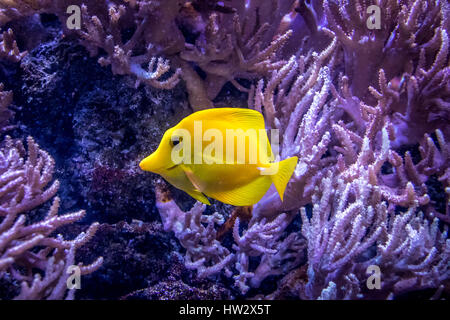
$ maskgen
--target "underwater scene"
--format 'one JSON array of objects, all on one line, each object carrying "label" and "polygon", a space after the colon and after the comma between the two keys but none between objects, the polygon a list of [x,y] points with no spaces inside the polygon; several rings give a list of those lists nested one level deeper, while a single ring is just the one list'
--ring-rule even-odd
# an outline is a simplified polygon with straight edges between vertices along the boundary
[{"label": "underwater scene", "polygon": [[450,298],[450,54],[450,4],[443,0],[0,0],[0,300],[409,300],[441,300]]}]

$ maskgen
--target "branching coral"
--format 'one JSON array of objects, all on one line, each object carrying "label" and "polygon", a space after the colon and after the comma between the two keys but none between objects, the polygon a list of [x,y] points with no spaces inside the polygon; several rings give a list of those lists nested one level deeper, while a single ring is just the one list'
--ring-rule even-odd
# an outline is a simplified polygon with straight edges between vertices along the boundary
[{"label": "branching coral", "polygon": [[[449,23],[449,7],[447,1],[380,1],[376,4],[382,9],[381,24],[379,28],[370,30],[366,25],[369,16],[367,3],[324,0],[325,15],[329,26],[335,33],[343,49],[346,79],[350,82],[349,91],[360,100],[371,101],[372,97],[368,95],[369,91],[379,100],[388,91],[395,94],[393,101],[385,100],[386,106],[385,113],[393,115],[398,138],[394,145],[418,143],[423,135],[439,128],[444,130],[443,126],[450,119],[448,103],[449,95],[448,77],[450,73],[448,67],[450,57],[448,43]],[[427,120],[422,122],[425,113]],[[379,79],[374,78],[378,72]],[[379,87],[380,92],[374,88]]]},{"label": "branching coral", "polygon": [[[265,2],[253,0],[247,8],[240,4],[233,19],[225,14],[211,13],[205,23],[204,29],[197,38],[194,44],[186,43],[185,48],[180,54],[181,59],[189,62],[193,62],[208,75],[205,82],[207,95],[211,99],[215,98],[224,84],[229,81],[239,89],[243,91],[249,91],[234,79],[239,78],[252,79],[258,76],[266,76],[273,70],[278,69],[285,63],[275,55],[293,32],[289,30],[282,34],[277,34],[278,29],[273,27],[280,24],[280,17],[289,7],[284,3],[273,1]],[[272,6],[273,11],[264,15],[258,13]],[[266,45],[267,39],[274,39]],[[252,14],[257,16],[251,18]]]},{"label": "branching coral", "polygon": [[7,31],[3,32],[0,36],[0,59],[5,59],[13,62],[17,62],[21,60],[26,54],[26,52],[20,52],[20,51],[14,38],[14,35],[12,29],[8,29]]},{"label": "branching coral", "polygon": [[330,139],[330,133],[327,129],[334,108],[333,104],[325,104],[330,97],[331,75],[331,69],[335,60],[335,56],[330,60],[337,43],[332,32],[325,30],[333,39],[327,48],[319,54],[315,52],[311,53],[307,56],[292,57],[282,69],[273,73],[265,89],[262,80],[250,96],[249,103],[255,109],[264,112],[267,127],[279,130],[281,139],[280,144],[280,158],[284,159],[293,156],[298,156],[299,162],[285,193],[285,199],[282,204],[275,192],[269,191],[255,207],[254,214],[259,215],[275,214],[285,210],[291,210],[309,202],[313,189],[311,188],[323,175],[324,164],[330,159],[321,159],[327,150]]},{"label": "branching coral", "polygon": [[[295,217],[295,213],[286,214],[284,212],[271,221],[264,218],[259,221],[251,220],[248,229],[244,231],[242,237],[239,232],[240,224],[239,218],[236,220],[233,232],[235,243],[233,247],[236,252],[237,257],[236,268],[240,273],[234,276],[235,284],[243,293],[247,292],[250,287],[259,287],[263,280],[269,276],[274,275],[282,275],[299,265],[304,260],[303,250],[305,247],[305,243],[298,233],[292,233],[287,236],[285,230]],[[252,272],[249,268],[249,257],[259,257],[259,264]]]},{"label": "branching coral", "polygon": [[[157,189],[157,207],[160,213],[166,231],[172,231],[186,250],[185,263],[188,268],[197,270],[199,277],[207,277],[218,273],[224,270],[226,276],[234,277],[236,286],[244,293],[248,291],[250,280],[252,285],[258,287],[263,280],[270,275],[280,275],[298,265],[303,257],[304,240],[300,239],[299,235],[292,234],[286,237],[284,231],[295,216],[291,214],[281,214],[274,220],[268,223],[265,219],[252,225],[241,235],[239,231],[240,219],[236,219],[234,226],[233,235],[235,242],[232,252],[221,244],[217,239],[217,233],[214,226],[222,224],[224,220],[223,216],[217,212],[211,215],[203,214],[205,206],[197,202],[189,212],[183,212],[167,192]],[[260,257],[260,263],[254,271],[249,270],[249,257]],[[233,273],[232,265],[239,273]]]},{"label": "branching coral", "polygon": [[347,183],[341,175],[335,176],[330,175],[316,191],[312,219],[308,219],[305,208],[302,215],[305,222],[302,228],[302,233],[308,240],[308,282],[300,288],[300,297],[308,299],[317,298],[329,289],[331,283],[336,284],[334,298],[341,299],[351,299],[364,297],[362,292],[367,291],[363,284],[368,277],[366,273],[369,266],[378,266],[381,272],[382,287],[373,294],[379,298],[388,298],[392,294],[398,294],[411,290],[417,290],[425,288],[437,288],[449,275],[449,256],[450,242],[447,238],[447,230],[440,233],[437,218],[430,224],[422,214],[415,214],[416,205],[411,206],[407,212],[396,214],[392,208],[388,208],[385,202],[380,201],[381,195],[378,186],[369,183],[362,177]]},{"label": "branching coral", "polygon": [[[181,77],[184,81],[194,110],[213,106],[213,101],[227,82],[249,95],[248,105],[264,114],[267,129],[277,129],[280,135],[278,152],[281,160],[296,155],[300,160],[281,202],[275,189],[270,189],[261,201],[251,208],[252,217],[244,222],[237,208],[226,223],[222,213],[205,214],[205,207],[197,203],[189,212],[183,212],[164,190],[156,190],[158,208],[166,231],[172,231],[186,250],[185,264],[202,278],[223,272],[243,294],[260,286],[268,276],[284,276],[272,298],[284,292],[305,299],[391,298],[408,291],[429,288],[442,290],[442,284],[450,278],[448,228],[450,212],[449,82],[449,4],[444,0],[379,0],[374,2],[381,10],[380,28],[368,28],[368,20],[372,19],[368,1],[325,0],[316,2],[264,0],[229,1],[225,4],[214,1],[119,1],[80,1],[72,2],[82,8],[82,30],[68,30],[63,23],[64,32],[81,36],[81,41],[93,56],[100,55],[99,64],[111,67],[114,74],[132,75],[139,81],[158,88],[172,89]],[[32,153],[37,149],[31,141],[29,160],[39,169],[34,181],[26,175],[7,176],[4,188],[14,188],[19,185],[28,186],[7,201],[27,199],[20,213],[53,198],[58,185],[44,188],[51,180],[45,172],[53,166]],[[41,281],[54,284],[53,273],[61,273],[80,242],[49,238],[51,233],[27,234],[22,246],[26,251],[37,242],[51,248],[45,255],[52,254],[45,277],[36,281],[35,289]],[[67,18],[66,7],[43,1],[0,0],[0,25],[21,16],[44,12],[56,14],[62,22]],[[11,30],[3,34],[0,55],[19,60],[22,55],[13,39]],[[78,220],[82,213],[56,217],[57,199],[46,220],[54,226]],[[381,289],[369,290],[366,284],[368,266],[377,266],[381,272]],[[0,106],[3,111],[10,102],[10,94],[3,92],[0,96]],[[232,244],[220,242],[228,229],[233,229]],[[445,204],[433,192],[434,187],[445,190]],[[43,227],[23,226],[22,221],[14,216],[17,226],[25,230]],[[11,139],[6,146],[21,155],[23,147],[13,147]],[[11,256],[3,254],[3,265],[12,263]],[[307,25],[308,32],[298,29]],[[29,162],[18,161],[19,167]],[[176,68],[171,75],[169,65]],[[53,266],[62,260],[60,267]]]},{"label": "branching coral", "polygon": [[352,2],[337,0],[323,0],[325,15],[329,26],[336,34],[344,49],[346,73],[352,80],[352,93],[357,96],[362,96],[372,82],[374,73],[381,67],[389,71],[388,79],[400,75],[406,64],[412,63],[412,59],[417,57],[421,49],[429,47],[428,41],[434,37],[433,32],[440,32],[440,28],[445,28],[447,11],[445,1],[429,1],[425,2],[408,0],[404,1],[390,0],[382,0],[375,3],[378,7],[382,8],[379,27],[370,29],[366,26],[372,11],[367,10],[371,3],[358,1]]},{"label": "branching coral", "polygon": [[[83,28],[76,32],[83,40],[82,42],[92,54],[97,55],[100,48],[106,52],[106,57],[101,57],[98,62],[104,66],[111,65],[114,74],[133,74],[141,81],[154,87],[168,89],[172,88],[178,83],[179,69],[172,75],[163,80],[160,78],[169,71],[168,62],[161,58],[157,59],[152,56],[151,43],[145,40],[145,30],[152,22],[148,14],[154,7],[154,3],[142,1],[137,4],[132,4],[122,0],[120,5],[113,1],[75,1],[71,2],[65,1],[58,3],[50,1],[2,1],[3,8],[1,12],[0,26],[15,17],[27,16],[37,13],[49,13],[57,15],[65,27],[68,16],[67,9],[70,5],[80,5]],[[135,33],[128,41],[123,42],[123,33],[125,28],[135,28]],[[142,68],[143,63],[148,66],[148,71]],[[67,34],[73,32],[66,29]],[[142,50],[143,54],[136,54]]]},{"label": "branching coral", "polygon": [[[45,217],[40,221],[30,214],[31,210],[38,207],[55,196],[59,186],[58,180],[51,183],[54,165],[54,161],[48,153],[40,149],[31,137],[27,141],[28,151],[26,152],[22,143],[7,137],[0,152],[0,275],[4,275],[7,271],[13,278],[21,283],[21,291],[16,299],[52,299],[73,298],[74,288],[68,291],[67,280],[70,274],[67,269],[75,264],[75,251],[92,238],[98,228],[98,223],[92,224],[87,231],[80,234],[73,240],[66,240],[60,235],[53,234],[60,227],[77,221],[85,216],[85,210],[58,216],[59,198],[55,197],[51,206]],[[88,274],[98,269],[102,263],[101,257],[88,266],[78,265],[81,274]]]},{"label": "branching coral", "polygon": [[[96,53],[100,47],[106,52],[107,56],[99,58],[99,63],[104,66],[110,65],[114,74],[132,74],[136,76],[138,80],[157,88],[170,89],[174,87],[178,82],[179,70],[165,80],[159,79],[170,70],[170,68],[167,61],[161,58],[157,59],[151,55],[151,45],[150,43],[144,48],[146,52],[141,55],[135,55],[135,51],[139,50],[138,45],[142,45],[140,42],[147,26],[149,18],[145,16],[145,10],[149,10],[149,4],[139,6],[140,10],[135,12],[127,12],[124,5],[104,7],[109,15],[101,17],[92,14],[86,5],[82,5],[82,15],[85,28],[80,33],[91,52]],[[136,30],[129,40],[125,43],[122,42],[122,36],[120,27],[121,19],[129,18],[125,15],[136,14],[131,18],[135,20]],[[148,65],[148,70],[145,70],[140,66],[144,64]]]},{"label": "branching coral", "polygon": [[[321,290],[330,290],[330,281],[336,297],[342,299],[363,297],[361,292],[368,266],[375,265],[381,269],[383,279],[382,288],[375,294],[386,299],[390,293],[397,294],[407,290],[423,288],[438,288],[441,282],[449,277],[449,247],[450,243],[447,239],[447,231],[440,232],[438,228],[438,220],[434,219],[432,225],[421,213],[416,215],[416,210],[419,205],[426,205],[429,201],[428,195],[423,193],[423,184],[416,184],[419,190],[415,190],[412,182],[408,182],[401,157],[390,149],[390,140],[395,140],[389,122],[380,121],[381,112],[371,115],[364,138],[352,140],[355,135],[341,134],[343,149],[338,149],[342,154],[338,157],[337,172],[330,172],[316,191],[313,200],[314,205],[311,220],[307,217],[306,210],[302,208],[302,233],[308,240],[308,283],[300,289],[300,295],[305,298],[316,298],[325,293]],[[397,161],[395,168],[397,176],[401,176],[394,190],[382,184],[389,179],[381,173],[382,165],[389,159],[394,157]],[[415,184],[418,177],[408,153],[405,162],[409,176]],[[406,213],[396,212],[397,205],[409,208]],[[334,125],[335,131],[345,131],[340,125]],[[407,272],[408,285],[404,278]],[[355,147],[354,143],[358,143],[359,147]],[[360,150],[356,155],[355,150]]]},{"label": "branching coral", "polygon": [[[282,130],[283,137],[281,153],[282,158],[298,155],[301,160],[292,182],[288,186],[284,204],[280,202],[276,191],[271,191],[255,206],[247,229],[241,234],[239,217],[235,221],[233,233],[234,243],[233,248],[234,256],[228,255],[228,248],[218,261],[225,261],[224,256],[230,257],[226,264],[233,262],[238,273],[234,275],[235,284],[243,292],[247,292],[250,286],[258,287],[265,278],[271,275],[281,275],[298,266],[303,257],[304,240],[296,233],[288,235],[284,232],[296,215],[295,211],[290,213],[280,213],[284,210],[292,210],[309,202],[313,189],[306,190],[303,197],[299,197],[299,190],[310,188],[310,183],[321,176],[323,167],[321,156],[326,152],[331,133],[325,131],[330,119],[332,108],[324,105],[330,94],[330,68],[334,62],[330,57],[337,44],[331,31],[325,30],[333,39],[328,47],[320,54],[312,53],[307,57],[302,56],[298,61],[293,56],[282,69],[273,71],[272,77],[264,91],[262,80],[253,90],[250,100],[258,111],[264,110],[268,126]],[[199,211],[195,207],[187,213],[182,212],[173,202],[159,201],[157,205],[164,221],[167,221],[168,212],[177,212],[169,215],[183,221],[193,221],[190,217],[193,211]],[[187,250],[187,258],[191,255],[191,251],[199,247],[185,241],[184,232],[191,232],[205,227],[198,226],[200,221],[210,218],[198,212],[197,227],[186,228],[185,223],[177,225],[181,230],[174,232]],[[223,252],[224,248],[216,249],[221,244],[216,242],[207,249],[202,247],[209,242],[203,241],[201,252]],[[249,257],[258,257],[260,262],[256,268],[249,270]],[[214,264],[214,273],[220,272],[223,267],[216,260]],[[202,267],[210,270],[208,261],[197,259]],[[214,225],[208,222],[209,235],[215,235]],[[317,132],[306,139],[306,132]],[[309,173],[301,168],[311,167]],[[199,236],[205,232],[197,232],[199,239],[204,239]],[[329,66],[323,66],[328,60]],[[283,105],[283,110],[276,108]],[[229,267],[225,273],[230,274]],[[201,268],[200,274],[205,274]],[[319,148],[313,146],[319,144]],[[170,210],[164,209],[170,206]]]},{"label": "branching coral", "polygon": [[[405,91],[401,97],[405,107],[394,114],[394,120],[399,136],[407,137],[407,142],[417,142],[420,136],[437,128],[442,128],[446,135],[450,134],[448,127],[443,126],[450,120],[450,107],[449,103],[450,95],[450,62],[448,29],[440,28],[436,28],[434,37],[421,50],[418,64],[413,70],[405,72],[404,76],[405,82]],[[411,131],[411,127],[420,122],[425,114],[427,118],[425,122]],[[432,57],[431,63],[427,63],[428,56]],[[404,142],[401,139],[398,143]]]},{"label": "branching coral", "polygon": [[231,274],[228,266],[233,258],[233,254],[220,243],[216,238],[215,224],[222,224],[224,221],[222,216],[218,213],[208,216],[202,214],[205,209],[205,205],[198,203],[189,211],[185,213],[178,207],[174,201],[166,191],[161,189],[157,189],[157,202],[156,204],[162,218],[165,231],[173,231],[183,247],[187,250],[185,258],[185,263],[188,268],[197,270],[200,277],[205,277],[219,272],[226,267],[227,274]]},{"label": "branching coral", "polygon": [[[392,84],[388,84],[382,68],[379,73],[379,90],[369,87],[375,102],[371,105],[354,96],[347,77],[332,71],[342,58],[338,46],[338,40],[332,32],[325,28],[319,31],[331,36],[331,43],[320,53],[312,52],[298,57],[294,56],[280,70],[274,70],[266,85],[262,79],[250,92],[249,105],[264,113],[267,127],[281,131],[280,159],[295,155],[299,157],[299,163],[286,191],[284,203],[280,202],[275,191],[270,190],[262,200],[253,207],[252,218],[243,232],[239,218],[235,219],[233,238],[235,284],[244,294],[251,287],[258,287],[268,275],[291,275],[287,290],[304,299],[351,299],[368,297],[366,269],[371,265],[379,266],[384,277],[382,288],[369,296],[387,299],[406,291],[424,288],[442,288],[441,283],[449,278],[449,243],[446,232],[439,231],[436,217],[447,218],[431,204],[426,183],[431,175],[437,174],[444,183],[448,180],[448,147],[442,131],[436,130],[437,144],[426,134],[420,150],[422,159],[416,164],[408,151],[403,156],[392,149],[400,134],[392,120],[392,106],[399,101],[401,93]],[[287,233],[286,228],[298,214],[297,208],[313,203],[312,217],[303,207],[301,233]],[[304,260],[303,251],[307,249],[307,265],[296,269]],[[250,267],[250,257],[260,259],[256,267]],[[389,163],[392,169],[391,173],[385,168]],[[401,213],[401,207],[406,208],[406,213]],[[339,80],[336,86],[333,79]]]},{"label": "branching coral", "polygon": [[10,120],[13,115],[13,112],[8,108],[12,102],[13,96],[12,92],[10,91],[4,91],[4,86],[1,82],[0,85],[0,134],[5,132],[8,130],[12,129],[13,125],[10,125]]},{"label": "branching coral", "polygon": [[[237,78],[253,79],[267,75],[273,70],[278,69],[285,63],[279,57],[278,51],[286,42],[293,31],[282,27],[282,19],[293,7],[293,1],[250,1],[247,6],[241,1],[233,1],[230,7],[225,7],[218,4],[203,5],[180,0],[162,1],[78,1],[55,3],[44,1],[36,1],[32,2],[18,0],[14,1],[3,1],[4,8],[1,12],[0,26],[13,19],[43,12],[58,15],[67,34],[75,33],[83,39],[83,43],[93,55],[97,55],[100,48],[106,52],[106,57],[100,57],[99,62],[103,65],[111,65],[114,74],[132,74],[140,81],[158,88],[171,89],[177,84],[180,75],[186,82],[191,104],[194,110],[213,106],[212,100],[216,97],[225,83],[229,81],[242,91],[249,91],[237,82]],[[65,27],[68,16],[66,10],[69,5],[80,5],[82,13],[82,30],[69,30]],[[169,61],[162,58],[154,58],[158,55],[165,55],[178,69],[168,77]],[[200,68],[206,75],[204,81],[196,69]],[[142,65],[148,65],[148,70],[143,69]],[[158,21],[164,21],[163,25]]]}]

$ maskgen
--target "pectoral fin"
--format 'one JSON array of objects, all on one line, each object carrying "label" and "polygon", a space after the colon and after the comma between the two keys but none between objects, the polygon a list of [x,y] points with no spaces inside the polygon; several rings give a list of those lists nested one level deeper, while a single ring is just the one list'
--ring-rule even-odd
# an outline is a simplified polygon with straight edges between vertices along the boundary
[{"label": "pectoral fin", "polygon": [[194,172],[188,167],[183,165],[182,168],[186,176],[187,177],[194,187],[196,191],[203,192],[205,189],[204,183],[199,179],[195,176]]},{"label": "pectoral fin", "polygon": [[184,165],[181,165],[181,167],[189,181],[191,182],[192,186],[192,190],[183,190],[186,192],[192,197],[197,200],[205,204],[210,205],[210,203],[208,199],[202,192],[204,190],[204,186],[202,182],[198,179],[190,168]]}]

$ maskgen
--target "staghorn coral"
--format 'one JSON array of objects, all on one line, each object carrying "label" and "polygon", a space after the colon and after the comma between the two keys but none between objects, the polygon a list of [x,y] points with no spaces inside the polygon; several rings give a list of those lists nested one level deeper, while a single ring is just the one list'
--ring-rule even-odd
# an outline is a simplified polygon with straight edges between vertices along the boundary
[{"label": "staghorn coral", "polygon": [[28,53],[26,52],[20,52],[20,51],[14,38],[14,35],[12,29],[8,29],[8,30],[2,33],[0,37],[0,59],[4,59],[8,60],[12,62],[18,62]]},{"label": "staghorn coral", "polygon": [[[369,15],[367,11],[368,3],[328,0],[324,0],[324,13],[330,29],[335,32],[343,51],[344,57],[345,75],[349,84],[349,92],[358,100],[372,102],[374,98],[368,95],[369,91],[377,100],[385,99],[385,114],[390,114],[395,125],[398,138],[394,145],[418,143],[425,133],[431,132],[439,128],[443,130],[450,117],[448,103],[449,96],[448,65],[450,60],[448,42],[448,36],[450,24],[449,15],[450,10],[447,1],[403,1],[389,0],[376,2],[383,9],[380,29],[369,30],[366,25]],[[425,122],[421,121],[424,115],[428,118]],[[379,77],[375,79],[377,72]]]},{"label": "staghorn coral", "polygon": [[[48,212],[42,220],[33,222],[35,218],[29,215],[30,210],[34,209],[54,197],[59,187],[59,182],[55,181],[51,184],[54,162],[48,153],[40,149],[30,136],[27,141],[28,150],[26,159],[24,146],[18,141],[14,142],[10,137],[6,137],[3,147],[0,152],[1,159],[0,194],[0,214],[1,218],[0,227],[0,276],[8,273],[21,284],[21,292],[15,299],[51,299],[74,298],[74,289],[68,290],[66,283],[70,273],[66,272],[70,266],[75,265],[75,254],[76,250],[90,240],[97,230],[98,223],[92,224],[86,232],[82,232],[74,240],[65,240],[61,235],[53,236],[54,231],[60,227],[77,221],[85,216],[85,210],[58,216],[59,198],[55,197]],[[82,275],[91,273],[98,269],[102,263],[101,256],[91,264],[85,266],[78,264]]]},{"label": "staghorn coral", "polygon": [[280,158],[284,159],[293,156],[298,156],[299,162],[292,178],[287,187],[283,204],[277,197],[271,189],[254,208],[254,216],[274,215],[284,210],[291,210],[309,202],[313,189],[311,188],[323,175],[325,164],[330,159],[321,159],[324,155],[330,142],[330,133],[327,129],[335,104],[325,104],[326,100],[330,98],[331,70],[335,59],[332,55],[337,43],[333,33],[325,29],[326,33],[333,38],[329,46],[320,53],[313,52],[305,56],[300,56],[297,60],[294,55],[281,70],[274,72],[264,89],[264,82],[260,81],[249,98],[249,105],[257,110],[264,112],[267,127],[280,130]]},{"label": "staghorn coral", "polygon": [[[236,207],[226,223],[227,211],[208,214],[204,206],[197,204],[185,213],[176,202],[158,189],[156,203],[166,231],[172,231],[186,250],[185,264],[203,278],[223,272],[225,276],[233,279],[235,288],[244,294],[252,294],[252,289],[264,287],[265,280],[284,276],[277,284],[276,290],[265,298],[293,297],[307,299],[394,298],[405,292],[427,288],[435,289],[438,298],[449,278],[449,242],[447,233],[450,211],[450,185],[448,135],[449,103],[448,5],[446,1],[394,0],[373,1],[382,8],[381,29],[371,31],[367,27],[369,1],[228,1],[224,4],[213,1],[72,1],[83,7],[83,29],[79,31],[64,30],[66,34],[82,35],[82,44],[105,66],[110,66],[114,74],[132,74],[140,81],[159,88],[173,88],[180,77],[184,80],[193,109],[209,107],[226,82],[249,94],[248,105],[264,113],[267,128],[280,130],[280,159],[296,155],[300,160],[282,203],[273,189],[251,209],[252,217],[245,221]],[[49,12],[57,15],[63,23],[67,16],[63,10],[45,1],[0,1],[10,6],[0,12],[0,23],[38,12]],[[379,266],[382,273],[382,289],[369,291],[365,283],[369,264]],[[95,173],[117,180],[115,168],[103,164]],[[78,121],[77,128],[88,142],[91,138],[84,128],[94,112]],[[153,286],[141,292],[153,298],[159,288],[171,288],[165,281],[161,286]],[[444,201],[432,193],[435,186],[444,190]],[[169,63],[177,69],[173,75],[169,75]],[[231,238],[226,235],[228,229],[233,229]]]},{"label": "staghorn coral", "polygon": [[[215,12],[209,14],[207,21],[203,22],[205,26],[201,31],[194,44],[186,43],[185,48],[180,54],[180,58],[188,62],[192,62],[206,73],[205,86],[207,97],[212,100],[216,97],[225,83],[229,80],[238,90],[249,91],[234,79],[238,78],[253,79],[259,76],[266,76],[273,70],[278,70],[285,62],[276,57],[277,52],[286,42],[293,32],[289,30],[282,34],[277,34],[278,30],[276,26],[280,24],[280,18],[286,13],[291,1],[282,2],[278,1],[252,1],[248,8],[236,2],[237,8],[233,18],[228,15]],[[273,9],[270,13],[266,10]],[[268,44],[267,38],[271,40]]]},{"label": "staghorn coral", "polygon": [[[200,278],[211,276],[224,270],[225,275],[229,277],[233,276],[236,286],[244,293],[250,289],[249,282],[256,287],[268,276],[282,274],[298,265],[303,257],[299,252],[304,248],[304,242],[298,235],[292,234],[284,239],[283,234],[295,215],[282,214],[269,223],[266,219],[252,225],[241,235],[239,231],[240,217],[236,218],[233,231],[233,237],[235,241],[232,248],[233,253],[217,240],[217,232],[214,226],[223,224],[224,216],[216,212],[210,215],[203,214],[206,206],[197,202],[191,210],[184,213],[166,191],[157,189],[157,198],[156,205],[163,220],[164,230],[173,232],[186,251],[184,262],[187,268],[195,270]],[[260,257],[261,261],[255,271],[249,271],[249,257]],[[233,274],[233,264],[238,272]]]},{"label": "staghorn coral", "polygon": [[[145,10],[149,10],[148,5],[141,4],[137,12],[130,12],[136,14],[133,18],[136,24],[136,29],[130,40],[123,44],[120,27],[121,19],[128,14],[124,5],[116,6],[111,6],[104,12],[108,12],[108,16],[102,17],[95,15],[88,11],[88,6],[82,5],[82,14],[85,30],[81,30],[80,34],[91,53],[96,54],[100,48],[106,51],[107,56],[99,58],[99,63],[103,66],[111,65],[112,70],[114,74],[133,74],[140,81],[157,88],[171,89],[178,83],[179,69],[167,79],[163,80],[159,79],[170,70],[168,62],[161,58],[157,59],[151,55],[151,46],[149,43],[146,48],[146,53],[139,55],[135,55],[135,51],[140,50],[137,47],[141,40],[142,35],[147,27],[149,19],[145,17]],[[144,64],[149,66],[147,71],[140,66]]]},{"label": "staghorn coral", "polygon": [[[301,297],[310,299],[327,296],[333,291],[333,298],[342,299],[363,298],[362,284],[367,277],[365,273],[369,265],[377,265],[383,274],[382,288],[375,293],[379,298],[387,298],[412,289],[429,288],[438,288],[449,275],[449,241],[447,237],[447,226],[444,232],[439,231],[437,218],[430,224],[422,213],[416,213],[417,206],[429,203],[429,196],[415,191],[412,182],[407,182],[405,189],[402,185],[407,180],[400,160],[396,167],[396,175],[403,175],[395,189],[389,189],[379,181],[388,178],[381,173],[381,166],[390,157],[396,157],[390,149],[390,141],[394,138],[387,122],[379,121],[380,113],[372,115],[370,123],[359,147],[352,145],[352,138],[347,133],[342,136],[344,146],[338,159],[336,171],[331,171],[316,189],[313,201],[314,205],[311,220],[302,208],[302,233],[308,240],[308,282],[299,288]],[[397,204],[409,208],[405,213],[395,212]],[[350,154],[355,155],[355,150],[360,150],[355,159],[344,156]],[[412,162],[407,154],[405,158],[410,170]],[[381,136],[376,136],[376,132],[381,130]]]},{"label": "staghorn coral", "polygon": [[[2,2],[0,26],[11,20],[37,13],[50,13],[58,16],[67,34],[75,34],[82,38],[82,42],[93,55],[97,55],[102,48],[107,55],[99,58],[99,63],[104,66],[111,65],[114,74],[133,74],[139,81],[158,88],[171,89],[177,84],[180,76],[184,79],[189,94],[191,106],[196,110],[213,106],[212,102],[226,82],[230,81],[238,89],[246,92],[249,90],[238,83],[235,78],[253,79],[268,75],[272,70],[280,68],[284,63],[279,57],[278,51],[286,42],[293,31],[283,27],[282,19],[293,7],[293,1],[252,1],[247,7],[242,1],[232,1],[229,8],[213,2],[207,5],[178,0],[164,1],[65,1],[58,3],[43,1],[30,2],[18,0]],[[69,5],[81,5],[83,26],[81,30],[69,30],[65,28],[67,16],[66,10]],[[170,69],[168,60],[154,57],[158,55],[165,55],[177,68],[171,76],[166,75]],[[200,68],[206,75],[204,81],[194,68]],[[188,28],[195,33],[184,35]],[[165,21],[162,29],[158,21]],[[141,65],[148,65],[148,70],[144,69]],[[132,35],[123,36],[131,30]]]},{"label": "staghorn coral", "polygon": [[3,133],[13,128],[13,127],[14,126],[10,125],[10,120],[14,113],[8,108],[11,103],[12,103],[13,97],[12,91],[4,91],[4,87],[3,83],[0,83],[0,133]]},{"label": "staghorn coral", "polygon": [[197,270],[199,277],[205,277],[218,272],[225,268],[227,273],[231,275],[231,271],[227,269],[227,265],[233,260],[233,254],[216,240],[216,232],[214,228],[215,223],[221,225],[224,221],[222,216],[216,212],[212,215],[208,216],[202,214],[205,209],[205,205],[198,203],[189,211],[184,213],[170,197],[165,190],[156,189],[156,194],[157,200],[156,205],[162,218],[165,231],[173,231],[183,247],[187,249],[185,259],[185,263],[188,268]]}]

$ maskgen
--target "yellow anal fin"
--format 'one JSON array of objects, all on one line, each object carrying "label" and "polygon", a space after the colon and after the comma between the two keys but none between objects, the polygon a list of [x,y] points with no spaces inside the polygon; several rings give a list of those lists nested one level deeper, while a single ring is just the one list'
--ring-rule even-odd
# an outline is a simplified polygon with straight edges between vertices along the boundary
[{"label": "yellow anal fin", "polygon": [[281,200],[283,201],[284,192],[287,185],[296,167],[298,159],[295,155],[294,157],[289,158],[277,163],[272,164],[270,170],[274,174],[270,175],[270,176],[279,194]]},{"label": "yellow anal fin", "polygon": [[185,190],[186,194],[187,193],[196,200],[208,205],[212,205],[211,204],[207,197],[202,193],[198,191],[193,190],[191,191],[187,191]]},{"label": "yellow anal fin", "polygon": [[256,203],[262,198],[269,188],[272,183],[271,179],[267,176],[261,176],[253,181],[243,186],[237,187],[231,190],[223,191],[217,191],[205,192],[206,195],[210,197],[218,200],[224,203],[230,204],[236,206],[248,206],[252,205]]}]

